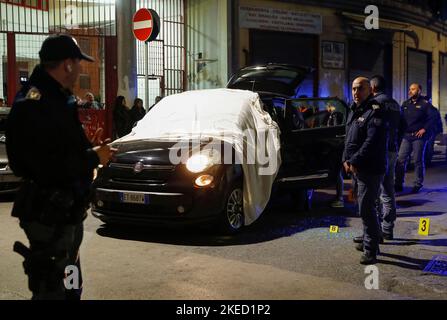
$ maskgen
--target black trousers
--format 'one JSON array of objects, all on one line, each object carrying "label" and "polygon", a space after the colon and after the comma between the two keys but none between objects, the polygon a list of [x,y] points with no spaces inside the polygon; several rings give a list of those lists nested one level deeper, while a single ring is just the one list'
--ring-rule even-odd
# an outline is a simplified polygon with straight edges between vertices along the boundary
[{"label": "black trousers", "polygon": [[[83,226],[82,222],[75,225],[67,225],[55,227],[50,227],[37,222],[25,222],[20,224],[25,232],[30,244],[30,255],[25,259],[24,264],[25,272],[28,277],[29,288],[32,292],[32,300],[80,300],[82,289],[82,275],[80,263],[79,250],[83,237]],[[69,276],[71,280],[67,286],[65,282],[67,276],[65,273],[66,270],[75,270]]]}]

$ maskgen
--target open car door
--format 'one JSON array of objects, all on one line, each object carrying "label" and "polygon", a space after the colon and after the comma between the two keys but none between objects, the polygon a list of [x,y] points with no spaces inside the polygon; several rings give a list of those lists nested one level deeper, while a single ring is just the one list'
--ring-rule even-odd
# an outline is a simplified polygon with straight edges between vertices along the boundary
[{"label": "open car door", "polygon": [[294,187],[317,188],[335,184],[338,175],[342,167],[341,159],[344,147],[345,129],[347,114],[347,105],[341,100],[337,98],[304,98],[286,100],[285,108],[283,116],[282,137],[282,165],[277,182],[288,184]]}]

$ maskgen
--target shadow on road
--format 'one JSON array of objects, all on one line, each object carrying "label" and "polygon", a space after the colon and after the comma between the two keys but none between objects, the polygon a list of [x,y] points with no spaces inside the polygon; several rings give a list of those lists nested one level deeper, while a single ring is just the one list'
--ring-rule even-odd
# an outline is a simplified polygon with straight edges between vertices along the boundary
[{"label": "shadow on road", "polygon": [[[379,257],[378,262],[382,264],[393,265],[404,268],[414,270],[423,270],[430,260],[413,258],[408,257],[400,255],[393,254],[387,253],[381,253]],[[398,261],[393,261],[380,259],[380,257],[385,257],[397,260],[400,260]]]},{"label": "shadow on road", "polygon": [[395,238],[392,240],[397,241],[401,241],[399,242],[390,242],[388,241],[383,245],[401,246],[422,245],[433,246],[443,246],[447,248],[447,239],[435,239],[429,240],[415,239],[411,239]]},{"label": "shadow on road", "polygon": [[336,225],[341,228],[346,226],[346,216],[336,215],[328,216],[330,210],[325,209],[325,205],[318,202],[313,209],[306,213],[296,211],[292,206],[286,207],[282,201],[280,206],[272,205],[266,210],[256,222],[245,228],[239,233],[232,235],[218,235],[216,230],[210,227],[201,227],[195,226],[180,228],[182,227],[149,227],[115,226],[103,225],[97,230],[97,234],[101,236],[128,240],[170,244],[192,246],[218,246],[241,245],[265,242],[284,237],[288,237],[306,230],[316,228],[328,228],[332,225]]},{"label": "shadow on road", "polygon": [[432,211],[420,211],[416,212],[412,211],[401,211],[397,213],[398,218],[399,217],[419,217],[438,216],[442,215],[446,212]]},{"label": "shadow on road", "polygon": [[398,208],[408,208],[418,206],[422,206],[430,202],[432,202],[431,200],[423,199],[409,199],[407,200],[396,200],[397,209]]}]

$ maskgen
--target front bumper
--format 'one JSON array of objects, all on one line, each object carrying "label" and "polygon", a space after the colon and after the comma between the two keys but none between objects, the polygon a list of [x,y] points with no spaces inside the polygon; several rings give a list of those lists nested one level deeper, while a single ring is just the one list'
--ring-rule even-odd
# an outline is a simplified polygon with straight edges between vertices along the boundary
[{"label": "front bumper", "polygon": [[[224,197],[219,196],[221,190],[215,189],[198,189],[188,193],[170,192],[159,192],[107,189],[109,188],[97,188],[94,195],[94,199],[92,207],[92,214],[97,218],[104,222],[129,223],[157,225],[196,224],[208,223],[214,221],[224,209]],[[122,202],[121,197],[122,193],[143,194],[147,200],[146,204],[128,203]]]}]

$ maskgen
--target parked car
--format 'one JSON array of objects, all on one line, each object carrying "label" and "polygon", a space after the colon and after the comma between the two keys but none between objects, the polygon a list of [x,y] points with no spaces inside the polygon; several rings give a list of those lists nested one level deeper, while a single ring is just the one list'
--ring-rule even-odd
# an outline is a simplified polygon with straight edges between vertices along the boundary
[{"label": "parked car", "polygon": [[[147,223],[154,224],[197,223],[216,223],[225,232],[234,232],[251,223],[261,214],[270,197],[272,186],[288,190],[320,187],[335,183],[343,148],[346,113],[346,105],[338,98],[293,98],[300,93],[298,88],[309,69],[282,65],[268,65],[239,71],[230,81],[227,89],[191,91],[167,97],[158,104],[139,122],[130,135],[114,142],[119,151],[109,165],[100,169],[94,184],[93,215],[107,223]],[[246,140],[223,139],[212,130],[230,132],[239,138],[240,129],[247,127],[257,130],[263,127],[279,131],[271,136],[271,145],[276,147],[267,152],[270,161],[277,162],[278,166],[271,174],[261,175],[256,173],[261,166],[257,163],[247,165],[234,160],[240,156],[238,149]],[[172,152],[185,138],[191,136],[200,137],[196,146],[190,144],[180,163],[172,163]],[[219,150],[231,150],[230,163],[223,161],[224,154],[214,151]],[[198,154],[211,144],[210,139],[218,146],[210,152]],[[199,127],[197,119],[203,120]]]},{"label": "parked car", "polygon": [[276,182],[282,182],[296,189],[300,187],[307,189],[322,187],[335,183],[338,172],[344,146],[345,126],[347,111],[347,105],[341,100],[335,97],[329,98],[301,98],[300,87],[307,76],[313,70],[309,68],[282,64],[267,64],[242,68],[231,78],[227,86],[228,88],[253,90],[259,94],[267,110],[279,125],[281,130],[282,156],[283,162]]},{"label": "parked car", "polygon": [[9,114],[10,108],[8,107],[1,107],[0,110],[0,194],[11,193],[17,191],[21,183],[21,179],[15,176],[10,168],[9,168],[5,142],[5,129],[7,118]]}]

